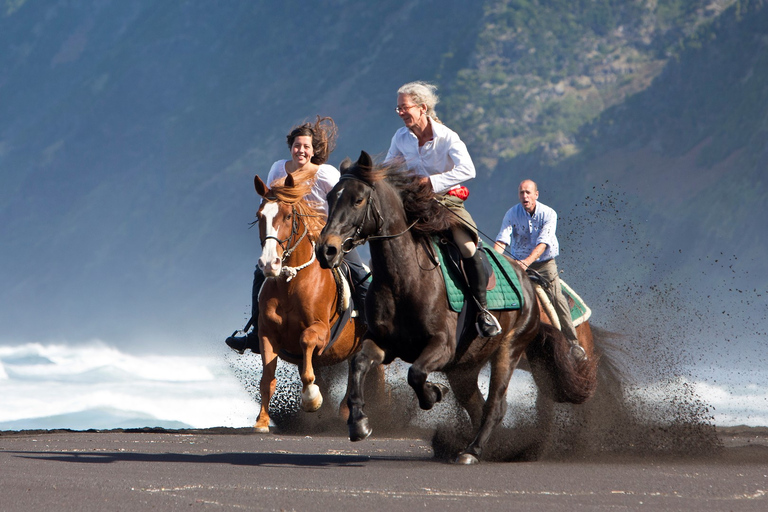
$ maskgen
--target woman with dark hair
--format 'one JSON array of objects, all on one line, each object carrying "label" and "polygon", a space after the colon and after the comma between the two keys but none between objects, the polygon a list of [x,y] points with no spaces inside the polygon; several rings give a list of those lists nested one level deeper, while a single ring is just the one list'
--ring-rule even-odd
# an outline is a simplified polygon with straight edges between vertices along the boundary
[{"label": "woman with dark hair", "polygon": [[[335,147],[337,128],[332,118],[318,116],[315,123],[305,123],[292,129],[286,138],[291,154],[291,160],[282,159],[275,162],[270,169],[266,182],[267,186],[289,174],[307,171],[312,177],[312,189],[305,199],[318,209],[327,213],[327,203],[326,196],[339,180],[340,174],[337,169],[325,162]],[[259,353],[258,322],[258,295],[265,277],[258,265],[254,272],[252,291],[251,317],[243,331],[236,331],[224,341],[231,348],[241,354],[247,349]],[[364,310],[363,306],[368,287],[368,272],[356,250],[352,250],[344,258],[350,270],[353,288],[355,308],[360,315]]]},{"label": "woman with dark hair", "polygon": [[468,194],[467,189],[460,184],[475,177],[475,167],[464,143],[455,132],[443,125],[436,115],[435,108],[438,101],[435,85],[423,82],[411,82],[404,85],[398,90],[396,111],[405,125],[394,134],[385,162],[403,162],[409,171],[416,173],[425,183],[429,182],[438,201],[453,212],[462,222],[450,231],[460,252],[470,291],[478,306],[477,329],[481,336],[490,337],[500,333],[501,329],[497,320],[487,309],[486,295],[487,275],[477,248],[479,241],[476,224],[463,204]]}]

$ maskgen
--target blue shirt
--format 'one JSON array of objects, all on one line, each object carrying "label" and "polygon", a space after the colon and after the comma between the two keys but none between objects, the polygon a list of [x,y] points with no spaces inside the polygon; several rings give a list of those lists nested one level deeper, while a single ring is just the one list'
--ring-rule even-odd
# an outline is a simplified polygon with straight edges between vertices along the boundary
[{"label": "blue shirt", "polygon": [[533,216],[526,212],[522,205],[518,203],[507,211],[503,219],[501,228],[495,240],[506,244],[515,258],[521,260],[527,258],[538,244],[543,243],[547,245],[546,249],[536,261],[541,262],[557,257],[559,253],[559,246],[556,236],[557,214],[553,209],[537,201]]}]

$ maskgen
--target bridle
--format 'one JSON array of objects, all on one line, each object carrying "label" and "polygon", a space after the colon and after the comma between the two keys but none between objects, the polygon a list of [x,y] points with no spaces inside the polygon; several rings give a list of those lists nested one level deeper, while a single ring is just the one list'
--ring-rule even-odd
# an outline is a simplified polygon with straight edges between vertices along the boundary
[{"label": "bridle", "polygon": [[[275,236],[267,235],[261,243],[262,250],[267,240],[272,239],[276,241],[279,246],[283,249],[283,253],[281,257],[281,262],[284,263],[287,258],[293,253],[304,238],[308,232],[308,228],[306,224],[302,223],[304,227],[303,233],[299,236],[294,244],[287,248],[289,241],[298,235],[298,217],[300,216],[297,212],[295,206],[291,204],[291,212],[292,222],[290,234],[285,239],[280,239]],[[277,201],[277,198],[265,198],[266,201]]]},{"label": "bridle", "polygon": [[[391,235],[385,235],[381,234],[383,227],[383,218],[380,208],[374,202],[374,195],[373,197],[374,186],[366,180],[350,174],[341,175],[340,181],[345,180],[355,180],[365,185],[368,191],[366,199],[366,208],[361,221],[358,225],[353,236],[346,238],[341,245],[341,249],[344,254],[349,253],[357,247],[371,241],[390,239],[400,237],[410,230],[418,221],[412,222],[406,229],[399,233]],[[372,235],[361,237],[362,230],[370,216],[373,221],[376,229]]]}]

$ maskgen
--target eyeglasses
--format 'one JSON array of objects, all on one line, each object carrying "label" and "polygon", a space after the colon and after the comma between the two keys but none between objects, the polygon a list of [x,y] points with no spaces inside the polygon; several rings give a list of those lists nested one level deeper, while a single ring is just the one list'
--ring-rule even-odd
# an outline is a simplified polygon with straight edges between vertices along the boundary
[{"label": "eyeglasses", "polygon": [[414,107],[418,107],[418,105],[413,104],[415,105],[409,105],[397,106],[395,109],[396,113],[399,114],[406,112],[410,109]]}]

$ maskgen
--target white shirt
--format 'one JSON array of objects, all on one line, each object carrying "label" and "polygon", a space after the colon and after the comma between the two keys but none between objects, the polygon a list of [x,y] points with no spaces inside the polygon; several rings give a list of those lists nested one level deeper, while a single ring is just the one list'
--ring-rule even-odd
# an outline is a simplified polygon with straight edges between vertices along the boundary
[{"label": "white shirt", "polygon": [[533,215],[526,212],[522,204],[518,203],[507,211],[503,219],[501,228],[495,240],[506,244],[515,258],[521,261],[529,256],[533,250],[538,244],[543,243],[548,246],[536,262],[542,262],[557,257],[559,253],[559,245],[556,235],[557,215],[555,210],[537,201]]},{"label": "white shirt", "polygon": [[476,173],[474,165],[465,145],[456,133],[440,123],[434,122],[430,119],[434,138],[419,148],[418,139],[407,127],[400,127],[392,138],[391,145],[384,162],[403,159],[408,169],[413,171],[420,175],[429,177],[434,191],[439,194],[445,193],[453,187],[475,177]]},{"label": "white shirt", "polygon": [[[316,175],[316,179],[309,194],[305,198],[307,201],[316,205],[318,209],[327,214],[328,210],[327,201],[327,194],[336,184],[340,178],[340,174],[338,170],[332,166],[327,164],[321,164],[318,168]],[[289,160],[278,160],[272,166],[269,172],[267,180],[267,186],[271,186],[272,183],[279,179],[284,178],[287,174],[285,166]]]}]

